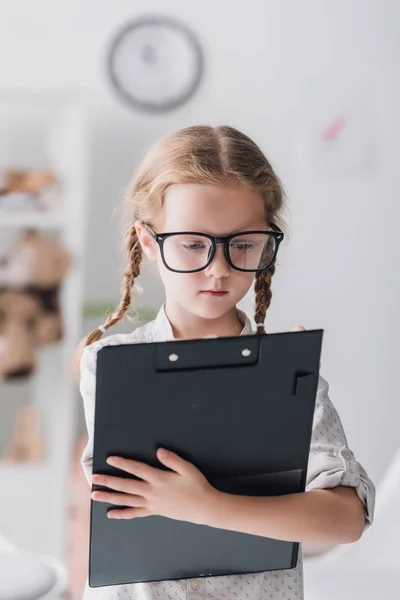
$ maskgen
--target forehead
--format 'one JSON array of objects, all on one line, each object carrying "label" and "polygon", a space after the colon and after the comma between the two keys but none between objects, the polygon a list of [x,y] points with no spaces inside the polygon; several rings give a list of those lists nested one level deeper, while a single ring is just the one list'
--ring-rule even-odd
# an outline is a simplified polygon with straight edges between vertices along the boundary
[{"label": "forehead", "polygon": [[236,231],[261,228],[266,228],[266,219],[264,205],[261,195],[242,184],[236,182],[231,184],[216,185],[210,184],[176,184],[169,187],[167,191],[162,213],[156,223],[160,231],[199,231],[215,235],[227,235]]}]

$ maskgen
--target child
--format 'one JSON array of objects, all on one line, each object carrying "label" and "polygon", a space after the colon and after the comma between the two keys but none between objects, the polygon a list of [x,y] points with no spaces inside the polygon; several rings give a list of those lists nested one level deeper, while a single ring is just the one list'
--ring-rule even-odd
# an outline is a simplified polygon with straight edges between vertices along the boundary
[{"label": "child", "polygon": [[[88,481],[104,485],[116,492],[93,492],[92,499],[131,508],[109,511],[110,518],[136,518],[155,515],[273,538],[300,542],[351,543],[358,540],[373,518],[375,492],[373,484],[350,450],[338,415],[329,398],[327,381],[319,379],[309,463],[306,492],[278,497],[249,497],[224,494],[212,488],[197,468],[166,449],[158,449],[158,460],[171,470],[160,470],[137,462],[114,457],[108,462],[123,471],[137,475],[142,481],[92,475],[92,465],[96,359],[97,351],[106,345],[218,336],[247,335],[252,332],[249,318],[235,307],[255,281],[255,319],[258,334],[265,334],[264,321],[271,299],[271,280],[275,270],[275,260],[283,234],[281,230],[284,199],[281,183],[258,146],[234,128],[199,126],[182,129],[162,140],[150,152],[133,181],[129,193],[133,213],[126,237],[128,264],[124,274],[123,295],[120,305],[101,327],[88,336],[81,360],[81,388],[89,437],[82,461]],[[296,568],[282,571],[94,588],[86,588],[85,599],[128,600],[270,599],[301,600],[303,596],[302,558],[300,551]],[[157,264],[166,294],[166,301],[155,320],[128,334],[113,335],[98,342],[103,333],[124,317],[131,301],[131,290],[139,274],[143,254]]]}]

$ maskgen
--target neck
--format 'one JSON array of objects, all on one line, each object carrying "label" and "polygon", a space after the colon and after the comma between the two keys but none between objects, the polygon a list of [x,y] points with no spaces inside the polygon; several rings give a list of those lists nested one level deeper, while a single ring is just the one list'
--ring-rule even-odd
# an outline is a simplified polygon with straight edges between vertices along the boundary
[{"label": "neck", "polygon": [[173,333],[175,339],[196,339],[211,335],[221,337],[235,336],[240,335],[244,324],[240,321],[237,309],[234,307],[226,314],[216,319],[209,319],[200,317],[189,312],[176,304],[167,301],[165,307],[166,315],[171,325]]}]

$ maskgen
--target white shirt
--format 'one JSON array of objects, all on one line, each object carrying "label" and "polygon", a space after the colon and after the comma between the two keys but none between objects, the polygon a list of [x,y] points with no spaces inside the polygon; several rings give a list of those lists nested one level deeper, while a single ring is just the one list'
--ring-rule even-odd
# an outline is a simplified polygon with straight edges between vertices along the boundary
[{"label": "white shirt", "polygon": [[[84,600],[284,600],[303,600],[303,566],[301,544],[297,566],[293,569],[251,574],[226,576],[113,586],[101,588],[85,588]],[[329,384],[321,377],[319,378],[308,467],[306,491],[341,486],[353,487],[364,504],[365,510],[365,529],[372,524],[375,502],[375,488],[364,469],[358,462],[349,448],[339,416],[328,395]],[[81,360],[81,377],[80,388],[83,400],[88,434],[88,443],[82,455],[82,465],[89,483],[91,485],[95,399],[96,365],[97,352],[104,346],[112,345],[174,340],[173,332],[163,306],[155,320],[140,327],[130,334],[117,334],[106,337],[85,348]],[[251,323],[244,313],[239,313],[244,324],[241,335],[248,335],[252,333]]]}]

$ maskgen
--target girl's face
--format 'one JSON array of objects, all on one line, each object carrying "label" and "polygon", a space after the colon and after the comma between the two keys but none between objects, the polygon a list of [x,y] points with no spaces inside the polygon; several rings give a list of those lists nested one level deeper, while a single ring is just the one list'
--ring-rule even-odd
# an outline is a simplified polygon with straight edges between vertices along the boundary
[{"label": "girl's face", "polygon": [[[267,230],[267,225],[263,201],[258,193],[236,181],[231,184],[218,185],[206,184],[175,184],[168,188],[161,215],[153,221],[152,225],[156,233],[195,232],[221,237],[236,233],[252,230]],[[137,224],[137,231],[144,251],[149,259],[157,263],[166,292],[167,305],[172,304],[181,307],[184,311],[205,319],[218,319],[230,311],[246,294],[254,280],[254,273],[237,271],[230,266],[226,260],[223,245],[219,243],[213,260],[207,268],[195,273],[178,273],[168,270],[163,263],[159,246],[142,224]],[[192,245],[197,241],[193,240],[190,247],[186,251],[200,251]],[[211,293],[217,291],[221,293]]]}]

